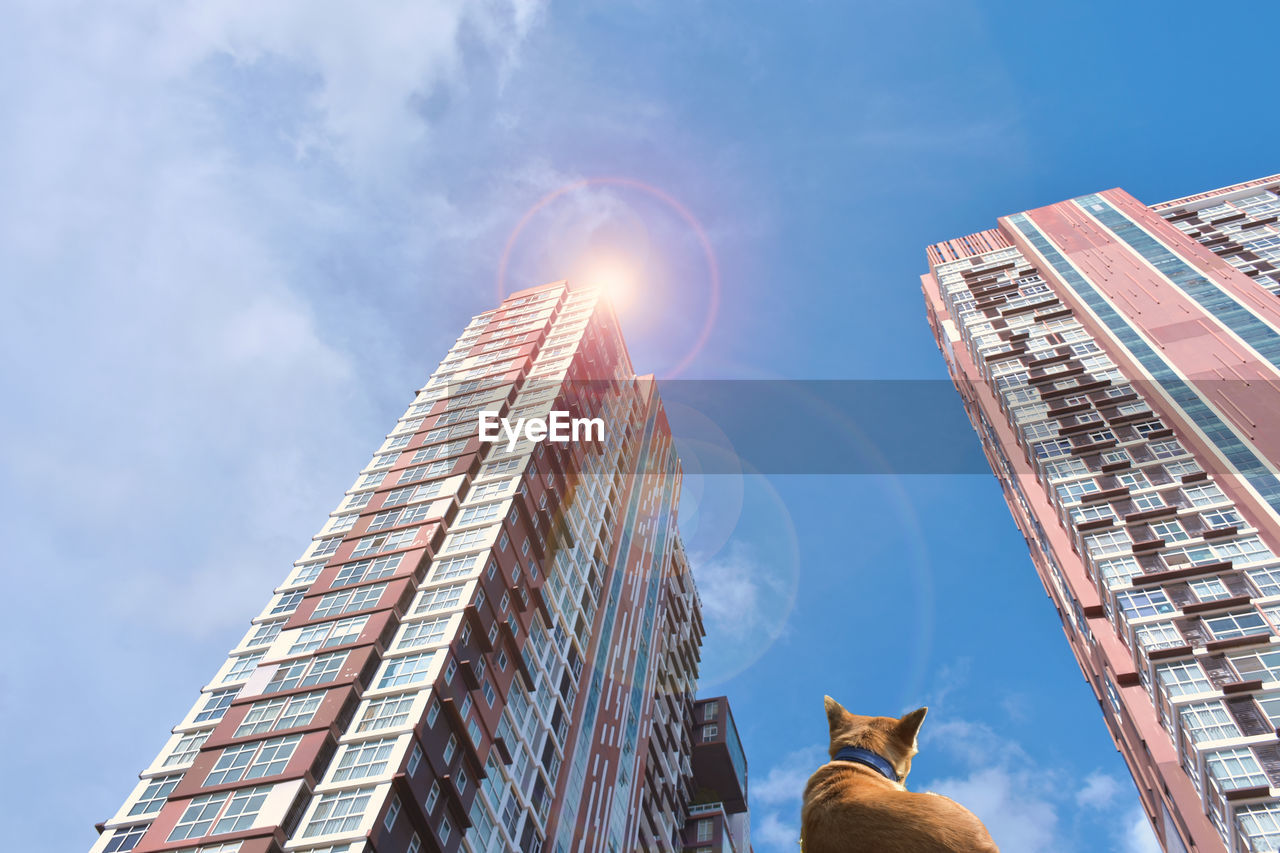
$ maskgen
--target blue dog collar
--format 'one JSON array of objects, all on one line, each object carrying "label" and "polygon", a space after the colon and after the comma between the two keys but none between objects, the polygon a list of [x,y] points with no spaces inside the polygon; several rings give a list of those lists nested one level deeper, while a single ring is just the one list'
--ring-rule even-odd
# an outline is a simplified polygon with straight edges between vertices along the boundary
[{"label": "blue dog collar", "polygon": [[869,750],[856,747],[844,747],[837,751],[832,761],[847,761],[862,764],[875,770],[890,780],[898,783],[902,782],[890,762],[880,755]]}]

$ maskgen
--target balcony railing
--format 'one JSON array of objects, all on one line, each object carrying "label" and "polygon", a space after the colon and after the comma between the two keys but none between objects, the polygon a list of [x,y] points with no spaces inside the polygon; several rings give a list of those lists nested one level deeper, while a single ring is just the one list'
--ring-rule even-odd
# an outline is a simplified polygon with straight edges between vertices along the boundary
[{"label": "balcony railing", "polygon": [[722,802],[718,802],[707,803],[689,806],[689,812],[690,816],[716,811],[724,812],[724,806]]}]

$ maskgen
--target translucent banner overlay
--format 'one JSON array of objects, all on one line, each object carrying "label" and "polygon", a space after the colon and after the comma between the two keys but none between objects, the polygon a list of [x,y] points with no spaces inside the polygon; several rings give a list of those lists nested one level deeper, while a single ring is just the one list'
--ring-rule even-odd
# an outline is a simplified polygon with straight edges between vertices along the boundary
[{"label": "translucent banner overlay", "polygon": [[[622,396],[637,401],[651,400],[654,390],[663,404],[686,474],[985,474],[991,471],[957,391],[949,380],[659,380],[644,379],[612,382],[528,380],[521,387],[520,399],[537,396],[544,381],[560,418],[583,419],[582,435],[591,435],[585,420],[597,418],[608,440],[644,429],[649,410],[640,403],[623,415],[604,402]],[[1068,440],[1070,449],[1053,451],[1087,459],[1100,440],[1095,430],[1111,429],[1119,446],[1142,438],[1134,431],[1138,421],[1148,432],[1169,427],[1181,438],[1181,426],[1165,422],[1149,402],[1162,399],[1154,385],[1138,382],[1111,389],[1097,388],[1080,397],[1045,399],[1041,414],[1020,413],[1024,423],[1047,422],[1050,432],[1037,432],[1027,453],[1035,456],[1046,436]],[[1208,381],[1195,384],[1195,392],[1222,413],[1280,411],[1280,386],[1267,383]],[[1253,442],[1258,425],[1244,421],[1235,425],[1242,441]],[[1197,459],[1202,469],[1220,474],[1227,468],[1214,457]],[[522,406],[503,412],[512,419],[536,413]],[[1007,423],[1004,412],[994,418]],[[570,428],[562,422],[561,437]]]}]

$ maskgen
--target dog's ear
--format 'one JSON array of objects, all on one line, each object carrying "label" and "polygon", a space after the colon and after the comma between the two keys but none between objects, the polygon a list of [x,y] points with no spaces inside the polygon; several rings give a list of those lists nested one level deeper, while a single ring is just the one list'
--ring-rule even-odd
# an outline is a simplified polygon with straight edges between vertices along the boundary
[{"label": "dog's ear", "polygon": [[901,717],[895,729],[895,733],[902,743],[910,747],[914,747],[921,726],[928,711],[927,707],[922,707]]},{"label": "dog's ear", "polygon": [[844,721],[847,712],[839,703],[828,695],[824,697],[824,704],[830,727],[833,730]]}]

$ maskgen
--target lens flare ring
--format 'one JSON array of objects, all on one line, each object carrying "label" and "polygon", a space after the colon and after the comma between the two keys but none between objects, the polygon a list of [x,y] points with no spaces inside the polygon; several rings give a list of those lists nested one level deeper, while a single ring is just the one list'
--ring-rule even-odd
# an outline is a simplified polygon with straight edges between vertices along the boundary
[{"label": "lens flare ring", "polygon": [[707,310],[697,337],[689,349],[674,366],[663,374],[663,378],[671,378],[680,375],[687,369],[709,340],[718,313],[721,287],[718,264],[714,251],[703,227],[694,215],[679,201],[663,190],[635,179],[619,176],[599,176],[572,182],[552,191],[533,204],[523,215],[507,238],[499,263],[496,282],[498,299],[502,300],[507,294],[506,278],[512,252],[522,232],[539,212],[558,199],[573,192],[595,186],[614,186],[640,191],[660,201],[677,214],[689,227],[699,244],[707,267],[709,285]]}]

